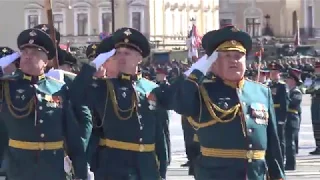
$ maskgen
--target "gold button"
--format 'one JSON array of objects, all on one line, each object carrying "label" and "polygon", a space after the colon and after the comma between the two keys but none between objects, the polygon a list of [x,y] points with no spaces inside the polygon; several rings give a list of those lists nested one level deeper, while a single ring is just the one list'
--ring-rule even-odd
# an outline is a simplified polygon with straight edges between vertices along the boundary
[{"label": "gold button", "polygon": [[248,132],[251,133],[252,133],[252,129],[248,129]]},{"label": "gold button", "polygon": [[40,136],[43,138],[45,135],[42,133]]},{"label": "gold button", "polygon": [[141,107],[141,104],[139,102],[138,107]]},{"label": "gold button", "polygon": [[253,145],[251,144],[249,144],[249,148],[252,148]]},{"label": "gold button", "polygon": [[42,110],[43,109],[42,106],[39,106],[39,110]]},{"label": "gold button", "polygon": [[43,120],[41,119],[38,121],[41,123],[43,123]]},{"label": "gold button", "polygon": [[141,138],[140,137],[139,142],[142,142],[144,140]]}]

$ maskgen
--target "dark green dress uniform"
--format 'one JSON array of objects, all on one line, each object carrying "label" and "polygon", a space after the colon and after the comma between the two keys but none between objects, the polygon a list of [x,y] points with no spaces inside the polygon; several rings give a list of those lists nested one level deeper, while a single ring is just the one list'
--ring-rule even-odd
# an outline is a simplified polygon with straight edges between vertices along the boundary
[{"label": "dark green dress uniform", "polygon": [[[168,165],[170,164],[171,160],[171,144],[169,126],[169,118],[168,111],[165,109],[159,107],[155,110],[157,111],[156,113],[158,117],[158,119],[162,119],[162,126],[165,137],[166,143],[167,154],[168,156],[166,160],[167,160]],[[162,81],[156,81],[159,87],[162,91],[166,91],[169,87],[170,86],[168,81],[166,80]],[[165,68],[158,68],[157,70],[157,74],[163,74],[167,76],[168,74],[168,70]]]},{"label": "dark green dress uniform", "polygon": [[[213,82],[209,83],[202,83],[204,76],[201,71],[195,69],[186,80],[182,83],[176,94],[176,101],[174,109],[180,114],[190,116],[195,120],[190,122],[196,128],[201,148],[201,154],[197,160],[196,165],[196,180],[237,180],[241,179],[256,180],[264,180],[267,168],[271,180],[284,179],[283,159],[281,153],[277,134],[276,121],[271,92],[267,87],[259,83],[244,79],[235,86],[217,76]],[[202,40],[202,44],[208,56],[210,56],[214,50],[221,50],[226,51],[231,50],[249,53],[252,45],[252,40],[248,34],[239,30],[233,26],[229,26],[221,29],[212,31],[205,34]]]},{"label": "dark green dress uniform", "polygon": [[[0,174],[3,174],[3,168],[2,164],[4,165],[2,161],[3,159],[4,153],[8,146],[8,136],[7,131],[5,125],[3,121],[0,121],[0,162],[2,162],[0,166],[1,166]],[[14,53],[14,52],[11,48],[7,47],[0,47],[0,58],[1,58]]]},{"label": "dark green dress uniform", "polygon": [[[132,180],[158,180],[166,177],[167,158],[165,142],[161,121],[156,115],[156,104],[154,99],[153,90],[158,87],[157,84],[143,78],[121,74],[118,78],[105,80],[100,83],[96,83],[91,80],[96,69],[88,65],[84,65],[81,71],[76,78],[75,83],[90,84],[86,90],[88,101],[91,109],[97,112],[102,121],[103,134],[100,140],[99,158],[98,166],[95,172],[95,180],[111,180],[115,179]],[[121,28],[115,32],[111,38],[104,39],[110,43],[105,43],[106,47],[99,45],[98,49],[101,48],[105,51],[110,51],[114,46],[111,44],[115,43],[116,48],[121,47],[125,47],[133,49],[141,53],[143,57],[149,56],[150,51],[149,42],[141,33],[136,30],[129,28]],[[78,96],[85,97],[84,91],[78,91]]]},{"label": "dark green dress uniform", "polygon": [[[285,154],[285,126],[287,115],[288,101],[288,97],[287,90],[285,82],[279,80],[277,81],[272,81],[269,86],[271,90],[274,104],[274,108],[276,113],[277,127],[280,144],[283,157]],[[268,66],[269,70],[277,70],[281,71],[284,67],[280,64],[275,62],[271,62]]]},{"label": "dark green dress uniform", "polygon": [[[320,110],[319,112],[320,106],[320,77],[319,75],[315,75],[313,78],[313,82],[311,86],[306,90],[306,94],[311,94],[312,98],[311,109],[311,114],[313,130],[316,145],[316,149],[313,151],[309,154],[316,155],[320,154]],[[315,68],[319,68],[320,66],[320,62],[316,62],[315,64]]]},{"label": "dark green dress uniform", "polygon": [[[7,175],[10,180],[66,180],[64,169],[64,155],[63,144],[66,143],[70,152],[70,158],[72,159],[76,178],[85,179],[87,176],[87,167],[84,150],[79,132],[79,129],[71,109],[70,104],[66,97],[66,88],[61,82],[48,78],[43,75],[35,77],[22,73],[19,69],[13,76],[1,76],[1,97],[0,101],[1,105],[0,117],[7,127],[9,139],[9,147],[5,158],[8,163],[6,169]],[[55,55],[55,49],[49,36],[41,30],[35,29],[29,29],[23,31],[18,38],[18,45],[19,49],[30,47],[39,49],[47,53],[48,59],[52,59]]]},{"label": "dark green dress uniform", "polygon": [[299,135],[300,123],[301,119],[300,118],[299,112],[301,112],[302,93],[299,88],[299,87],[302,83],[298,74],[296,74],[301,72],[297,69],[290,69],[289,71],[288,78],[293,78],[296,82],[296,86],[289,91],[289,96],[288,111],[286,127],[285,131],[286,143],[286,162],[285,169],[288,170],[295,170],[296,168],[296,149],[297,145],[295,144],[297,140]]}]

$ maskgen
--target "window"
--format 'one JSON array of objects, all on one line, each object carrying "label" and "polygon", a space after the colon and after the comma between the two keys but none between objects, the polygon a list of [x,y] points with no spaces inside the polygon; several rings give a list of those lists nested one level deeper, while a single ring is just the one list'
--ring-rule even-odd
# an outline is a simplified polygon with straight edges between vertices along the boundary
[{"label": "window", "polygon": [[41,24],[42,16],[42,11],[43,7],[36,3],[26,3],[26,4],[24,8],[24,27],[25,29],[32,28],[37,25]]},{"label": "window", "polygon": [[246,18],[246,29],[247,33],[253,37],[261,36],[260,35],[260,30],[261,26],[260,28],[261,23],[260,22],[260,18]]},{"label": "window", "polygon": [[37,15],[28,15],[28,28],[32,28],[38,25],[39,23],[39,16]]},{"label": "window", "polygon": [[108,32],[108,33],[112,32],[112,13],[110,12],[106,12],[102,13],[102,32]]},{"label": "window", "polygon": [[224,27],[228,25],[231,25],[232,23],[232,19],[220,19],[220,27]]},{"label": "window", "polygon": [[88,14],[86,13],[80,13],[78,14],[77,15],[78,31],[78,35],[80,36],[84,36],[88,35]]},{"label": "window", "polygon": [[132,12],[132,28],[137,29],[139,31],[141,31],[141,12]]},{"label": "window", "polygon": [[63,14],[54,14],[53,17],[54,26],[59,32],[63,32],[64,30]]}]

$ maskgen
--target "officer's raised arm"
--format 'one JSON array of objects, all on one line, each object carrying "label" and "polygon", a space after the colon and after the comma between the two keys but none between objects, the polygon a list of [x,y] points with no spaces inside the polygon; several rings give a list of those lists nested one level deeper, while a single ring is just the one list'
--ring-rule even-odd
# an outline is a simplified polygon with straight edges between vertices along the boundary
[{"label": "officer's raised arm", "polygon": [[[85,149],[83,143],[84,143],[81,137],[80,128],[73,111],[73,109],[69,100],[67,100],[61,103],[63,103],[63,130],[67,149],[67,153],[71,159],[75,177],[81,179],[85,179],[87,176],[87,159],[85,155]],[[62,90],[65,92],[67,92],[66,86],[64,86]]]},{"label": "officer's raised arm", "polygon": [[109,58],[113,56],[116,52],[115,48],[114,50],[114,45],[112,36],[107,38],[106,38],[102,41],[98,47],[96,54],[97,54],[97,57],[92,61],[88,64],[84,64],[80,72],[74,80],[72,84],[69,88],[70,93],[72,96],[72,98],[80,100],[85,94],[89,86],[93,83],[93,79],[94,75],[105,62],[109,60]]}]

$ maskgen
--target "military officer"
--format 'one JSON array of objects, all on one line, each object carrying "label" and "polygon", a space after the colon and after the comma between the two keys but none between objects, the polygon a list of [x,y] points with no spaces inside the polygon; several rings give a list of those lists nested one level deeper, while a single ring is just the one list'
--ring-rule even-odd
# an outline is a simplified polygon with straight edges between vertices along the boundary
[{"label": "military officer", "polygon": [[[259,83],[244,79],[244,75],[246,62],[246,54],[250,52],[252,45],[252,40],[249,35],[233,26],[228,26],[221,29],[208,32],[203,36],[202,43],[206,55],[192,65],[190,70],[185,73],[189,78],[180,83],[180,88],[177,88],[175,95],[176,100],[173,108],[180,114],[191,117],[190,122],[197,130],[199,141],[201,148],[201,154],[196,162],[196,180],[206,180],[210,179],[219,180],[234,180],[239,179],[262,180],[264,179],[266,168],[268,168],[270,178],[274,180],[284,179],[283,159],[282,157],[277,134],[277,123],[269,88]],[[209,83],[203,83],[204,76],[210,68],[216,76],[215,80]]]},{"label": "military officer", "polygon": [[[130,28],[121,28],[115,32],[102,49],[105,51],[95,58],[89,65],[85,64],[74,82],[79,90],[76,95],[79,97],[86,97],[85,92],[89,93],[87,101],[91,108],[97,112],[102,121],[101,125],[103,132],[100,142],[98,166],[95,172],[95,180],[111,180],[115,179],[128,180],[157,180],[166,177],[167,157],[165,146],[165,140],[161,124],[161,120],[156,116],[156,110],[157,106],[153,92],[158,85],[137,75],[138,65],[142,60],[150,54],[150,48],[148,40],[137,30]],[[118,78],[109,79],[99,84],[95,83],[92,78],[95,71],[113,55],[118,64],[118,68],[120,72]],[[90,88],[78,88],[82,85],[88,85]]]},{"label": "military officer", "polygon": [[320,78],[320,62],[315,62],[314,70],[314,74],[315,74],[312,80],[313,81],[312,84],[306,91],[307,94],[311,94],[312,98],[311,108],[311,112],[313,131],[316,145],[316,149],[313,151],[309,153],[312,155],[319,155],[320,153],[320,115],[319,111],[320,103]]},{"label": "military officer", "polygon": [[299,146],[296,143],[299,135],[300,123],[301,120],[299,115],[301,111],[302,93],[299,88],[299,87],[302,83],[301,79],[300,78],[301,71],[297,69],[293,68],[291,68],[290,70],[289,68],[288,76],[286,80],[287,85],[289,89],[289,94],[288,111],[286,127],[285,131],[286,143],[286,160],[285,169],[288,170],[295,170],[296,168],[296,148]]},{"label": "military officer", "polygon": [[270,69],[270,78],[272,82],[271,82],[269,87],[270,87],[274,104],[274,108],[276,113],[277,126],[278,134],[280,142],[280,145],[282,152],[283,157],[285,154],[285,127],[287,112],[287,104],[288,96],[285,82],[281,81],[280,79],[281,71],[284,67],[282,65],[276,62],[271,62],[268,66],[269,71]]},{"label": "military officer", "polygon": [[[8,151],[5,157],[8,163],[6,169],[7,175],[10,180],[66,180],[63,164],[64,154],[63,146],[64,141],[68,147],[74,168],[75,179],[83,179],[87,178],[87,165],[84,152],[83,145],[79,131],[79,127],[75,119],[68,100],[66,98],[66,90],[64,85],[56,80],[48,78],[44,75],[44,71],[49,60],[54,58],[55,54],[55,48],[49,36],[44,32],[38,29],[28,29],[21,32],[17,38],[18,46],[21,51],[20,64],[21,70],[16,71],[13,75],[1,77],[1,97],[0,101],[1,105],[0,118],[5,124],[7,128],[9,136],[9,146]],[[1,69],[6,68],[2,65]]]}]

